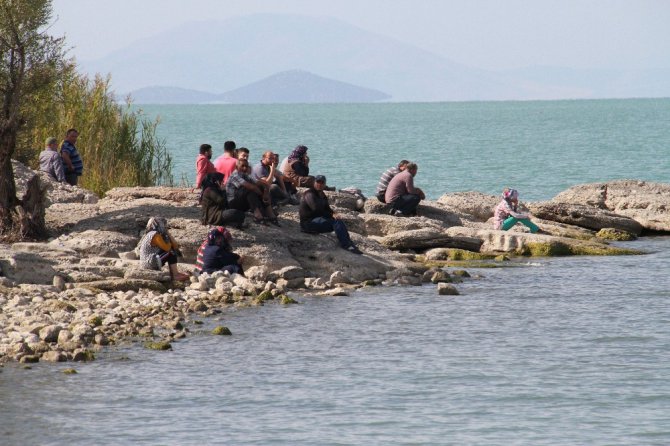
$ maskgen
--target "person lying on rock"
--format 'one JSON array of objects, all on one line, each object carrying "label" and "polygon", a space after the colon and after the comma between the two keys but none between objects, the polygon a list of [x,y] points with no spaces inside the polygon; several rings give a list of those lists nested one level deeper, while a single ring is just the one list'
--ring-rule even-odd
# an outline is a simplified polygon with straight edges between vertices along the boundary
[{"label": "person lying on rock", "polygon": [[317,175],[314,179],[313,186],[303,193],[300,204],[299,213],[301,228],[303,232],[312,233],[326,233],[334,231],[339,241],[341,247],[355,254],[362,254],[352,241],[345,224],[333,211],[329,204],[328,199],[324,192],[326,188],[326,177],[322,175]]},{"label": "person lying on rock", "polygon": [[167,219],[160,217],[153,217],[148,220],[145,234],[140,240],[137,247],[140,259],[140,266],[146,269],[160,270],[166,262],[169,266],[170,275],[173,281],[185,281],[189,279],[189,275],[179,272],[177,265],[177,257],[182,257],[178,244],[170,234],[167,229]]},{"label": "person lying on rock", "polygon": [[232,251],[232,235],[225,227],[220,226],[211,229],[199,248],[197,253],[196,268],[198,271],[211,274],[217,271],[227,271],[232,274],[236,273],[244,276],[244,271],[241,262],[241,257]]},{"label": "person lying on rock", "polygon": [[238,159],[237,164],[237,170],[232,173],[226,184],[226,191],[229,208],[244,211],[251,210],[254,215],[254,222],[267,226],[269,222],[276,226],[280,226],[276,215],[272,209],[269,188],[264,188],[250,177],[250,168],[247,159]]},{"label": "person lying on rock", "polygon": [[502,200],[496,207],[494,211],[494,229],[506,231],[513,227],[517,223],[521,223],[529,228],[531,233],[536,233],[540,232],[539,227],[530,221],[530,214],[518,211],[518,190],[510,188],[505,188],[502,193]]},{"label": "person lying on rock", "polygon": [[245,212],[237,209],[229,209],[226,193],[224,189],[224,175],[218,172],[206,174],[201,183],[202,189],[199,202],[201,206],[201,223],[204,225],[231,225],[241,230],[245,217]]},{"label": "person lying on rock", "polygon": [[385,202],[392,205],[390,215],[403,216],[416,216],[418,206],[421,200],[425,200],[425,194],[421,189],[414,186],[414,178],[418,171],[418,165],[410,161],[406,166],[405,170],[394,176],[390,181],[385,194]]}]

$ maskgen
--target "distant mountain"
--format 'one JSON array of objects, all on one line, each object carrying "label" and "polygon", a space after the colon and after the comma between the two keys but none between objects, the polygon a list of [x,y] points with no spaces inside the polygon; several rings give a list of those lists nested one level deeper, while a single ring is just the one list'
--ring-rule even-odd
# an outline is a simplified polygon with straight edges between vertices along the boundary
[{"label": "distant mountain", "polygon": [[347,83],[325,78],[302,70],[292,70],[279,73],[250,84],[219,95],[221,101],[231,103],[322,103],[345,102],[374,102],[389,99],[389,95],[377,90],[360,87]]},{"label": "distant mountain", "polygon": [[131,92],[133,103],[140,104],[194,104],[218,102],[219,95],[200,91],[187,89],[177,87],[155,86],[142,88]]},{"label": "distant mountain", "polygon": [[[288,70],[300,69],[330,79],[370,89],[380,90],[391,96],[391,101],[434,101],[579,98],[598,97],[670,96],[670,77],[664,78],[657,73],[591,72],[560,73],[552,69],[537,68],[499,73],[464,66],[443,57],[388,37],[371,33],[334,18],[275,14],[256,14],[222,21],[192,22],[138,41],[97,61],[80,61],[80,67],[90,73],[111,73],[113,88],[120,93],[157,85],[168,85],[180,88],[221,94]],[[593,81],[583,82],[585,76]]]}]

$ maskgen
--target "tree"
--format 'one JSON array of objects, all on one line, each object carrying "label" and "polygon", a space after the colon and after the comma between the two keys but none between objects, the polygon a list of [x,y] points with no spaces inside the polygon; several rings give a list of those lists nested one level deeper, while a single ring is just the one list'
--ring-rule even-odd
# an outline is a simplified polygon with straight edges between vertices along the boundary
[{"label": "tree", "polygon": [[63,38],[55,38],[48,35],[45,29],[49,22],[52,13],[51,0],[0,0],[0,102],[0,185],[0,235],[6,235],[19,230],[22,237],[42,237],[45,229],[43,208],[40,210],[40,191],[39,180],[33,181],[23,199],[18,199],[11,160],[16,148],[18,133],[26,121],[22,114],[22,103],[30,97],[38,96],[39,92],[49,87],[57,77],[64,61]]}]

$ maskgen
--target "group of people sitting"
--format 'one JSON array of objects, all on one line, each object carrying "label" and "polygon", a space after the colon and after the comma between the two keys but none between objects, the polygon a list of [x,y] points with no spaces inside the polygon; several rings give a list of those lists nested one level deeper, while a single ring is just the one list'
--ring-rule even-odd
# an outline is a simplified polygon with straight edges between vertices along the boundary
[{"label": "group of people sitting", "polygon": [[[328,186],[324,175],[310,175],[308,149],[305,145],[297,145],[279,169],[279,156],[271,151],[264,152],[259,162],[251,168],[249,164],[249,149],[237,148],[233,141],[227,141],[224,146],[224,154],[212,162],[212,147],[208,144],[201,145],[196,164],[196,186],[200,188],[201,223],[212,227],[198,251],[196,267],[201,272],[225,271],[244,275],[240,256],[232,251],[232,236],[225,226],[231,226],[241,229],[247,212],[251,212],[256,224],[281,226],[278,219],[278,206],[288,204],[299,204],[300,229],[307,233],[326,233],[334,231],[342,248],[354,254],[362,254],[351,239],[345,224],[330,206],[325,190],[336,190]],[[399,164],[386,170],[382,175],[376,189],[376,196],[379,201],[390,205],[390,214],[396,216],[416,216],[419,203],[426,198],[424,192],[413,184],[418,170],[417,164],[403,159]],[[184,280],[189,277],[176,270],[177,258],[181,256],[178,245],[167,231],[167,222],[162,218],[156,217],[149,220],[145,234],[138,246],[141,264],[146,268],[159,269],[167,262],[173,280]],[[541,230],[530,221],[530,216],[518,210],[518,191],[507,188],[503,192],[503,199],[495,209],[494,229],[508,230],[517,223],[525,224],[534,234]],[[305,188],[298,199],[298,187]]]}]

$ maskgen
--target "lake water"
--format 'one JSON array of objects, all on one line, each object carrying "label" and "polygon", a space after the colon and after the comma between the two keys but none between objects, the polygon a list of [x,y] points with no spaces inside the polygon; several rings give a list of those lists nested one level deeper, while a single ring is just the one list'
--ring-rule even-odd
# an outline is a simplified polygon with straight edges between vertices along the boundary
[{"label": "lake water", "polygon": [[299,143],[309,147],[311,173],[326,175],[330,184],[340,188],[354,185],[371,197],[381,172],[403,159],[415,161],[420,167],[416,182],[432,200],[447,192],[475,190],[498,195],[505,185],[519,189],[522,199],[534,200],[547,199],[575,184],[622,178],[629,178],[668,182],[670,166],[670,99],[630,100],[440,103],[402,104],[255,105],[208,105],[142,106],[148,117],[160,116],[159,135],[165,139],[175,161],[174,178],[178,181],[186,177],[193,184],[196,157],[201,143],[210,143],[214,149],[214,159],[221,154],[224,141],[230,139],[250,149],[252,163],[258,162],[264,150],[276,151],[283,158]]},{"label": "lake water", "polygon": [[[137,347],[108,349],[90,364],[35,364],[30,371],[15,363],[0,369],[0,445],[445,445],[670,445],[670,278],[670,237],[648,237],[624,245],[649,251],[646,256],[522,259],[509,268],[468,270],[477,277],[458,285],[461,296],[438,296],[434,285],[362,289],[345,298],[296,296],[301,305],[283,306],[273,304],[227,313],[219,320],[207,319],[186,339],[174,343],[172,352],[154,352]],[[405,156],[408,145],[421,167],[417,180],[434,198],[447,191],[472,190],[495,193],[504,185],[518,186],[525,198],[547,198],[573,184],[623,177],[667,181],[670,100],[516,103],[154,107],[163,114],[163,131],[174,145],[179,167],[189,169],[200,141],[218,146],[231,137],[253,149],[288,147],[300,142],[309,146],[315,164],[339,185],[357,184],[370,194],[380,169]],[[211,336],[208,331],[220,323],[232,329],[232,337]],[[75,366],[77,375],[64,375],[61,370]]]}]

